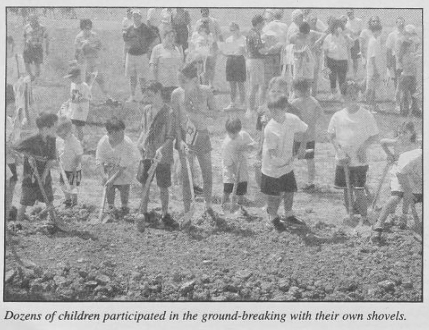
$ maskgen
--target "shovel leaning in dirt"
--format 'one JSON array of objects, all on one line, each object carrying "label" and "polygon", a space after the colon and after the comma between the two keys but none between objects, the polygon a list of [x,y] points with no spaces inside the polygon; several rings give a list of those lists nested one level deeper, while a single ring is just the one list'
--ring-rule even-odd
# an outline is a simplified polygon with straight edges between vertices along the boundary
[{"label": "shovel leaning in dirt", "polygon": [[156,171],[156,169],[160,160],[160,158],[154,158],[152,163],[149,169],[147,174],[148,176],[146,181],[143,187],[142,191],[140,207],[139,208],[140,212],[142,212],[143,204],[143,202],[149,192],[152,181]]},{"label": "shovel leaning in dirt", "polygon": [[193,183],[192,174],[187,154],[184,155],[185,160],[188,178],[191,195],[191,201],[190,210],[184,214],[181,221],[180,226],[181,229],[186,229],[190,227],[192,217],[195,211],[195,195],[193,187]]},{"label": "shovel leaning in dirt", "polygon": [[352,188],[350,180],[350,169],[348,164],[344,164],[343,166],[345,175],[346,184],[347,194],[348,210],[348,214],[350,223],[353,223],[354,219],[353,205],[352,192]]}]

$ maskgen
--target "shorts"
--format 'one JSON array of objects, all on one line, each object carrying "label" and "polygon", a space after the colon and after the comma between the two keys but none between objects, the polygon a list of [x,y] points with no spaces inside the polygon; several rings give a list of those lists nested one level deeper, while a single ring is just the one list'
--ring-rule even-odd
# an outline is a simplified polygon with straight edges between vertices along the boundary
[{"label": "shorts", "polygon": [[[44,199],[43,195],[38,186],[24,186],[23,184],[22,189],[20,204],[26,206],[33,206],[36,201],[39,201],[43,203],[47,203]],[[52,203],[54,199],[53,197],[52,184],[50,181],[49,183],[44,185],[44,189],[48,199],[48,203]]]},{"label": "shorts", "polygon": [[[198,154],[204,154],[210,152],[212,149],[210,137],[208,131],[209,130],[198,130],[197,132],[197,136],[193,145],[188,145],[189,149],[194,152]],[[186,136],[183,133],[185,132],[182,132],[182,136]]]},{"label": "shorts", "polygon": [[[156,168],[155,173],[156,178],[157,182],[157,186],[161,188],[167,188],[171,186],[171,164],[159,163]],[[148,177],[148,172],[152,164],[152,160],[150,159],[144,159],[143,161],[144,165],[143,176],[143,184],[145,183]]]},{"label": "shorts", "polygon": [[353,46],[350,49],[350,53],[352,61],[353,60],[360,58],[360,44],[358,39],[357,38],[354,42]]},{"label": "shorts", "polygon": [[11,176],[10,181],[18,181],[18,177],[16,163],[12,163],[8,164],[8,166],[12,174],[12,178]]},{"label": "shorts", "polygon": [[97,73],[100,74],[99,67],[99,62],[100,62],[98,57],[93,57],[91,58],[85,58],[81,69],[82,71],[82,77],[86,77],[84,78],[87,79],[88,75],[95,72],[99,72]]},{"label": "shorts", "polygon": [[[367,173],[369,167],[370,166],[367,165],[363,166],[349,167],[350,173],[350,183],[353,188],[358,189],[365,189]],[[346,181],[344,169],[342,166],[337,165],[335,175],[335,183],[334,181],[335,188],[343,189],[346,188]]]},{"label": "shorts", "polygon": [[43,63],[43,46],[41,45],[31,46],[27,44],[26,44],[24,49],[23,54],[24,63],[29,64],[33,63],[37,65]]},{"label": "shorts", "polygon": [[[310,141],[306,143],[306,149],[313,149],[313,151],[311,152],[306,153],[304,159],[314,159],[315,153],[315,141]],[[297,141],[294,141],[294,148],[293,153],[295,156],[298,152],[301,145],[301,142]]]},{"label": "shorts", "polygon": [[[80,186],[81,179],[82,175],[81,170],[79,170],[75,172],[76,176],[72,171],[65,171],[66,176],[68,181],[70,185]],[[60,176],[60,180],[59,178],[60,184],[64,184],[63,176],[61,174]]]},{"label": "shorts", "polygon": [[278,178],[270,177],[262,173],[261,180],[261,192],[267,195],[274,196],[279,196],[281,192],[285,192],[290,193],[297,191],[297,185],[293,171],[292,171]]},{"label": "shorts", "polygon": [[149,64],[149,60],[147,54],[139,55],[132,55],[128,53],[127,53],[126,57],[125,70],[125,75],[129,77],[138,77],[142,79],[146,79],[150,75]]},{"label": "shorts", "polygon": [[264,59],[258,59],[260,58],[256,59],[247,59],[246,66],[249,83],[251,86],[262,85],[264,84]]},{"label": "shorts", "polygon": [[268,84],[270,80],[274,77],[282,75],[281,74],[281,59],[280,54],[274,54],[270,55],[266,55],[264,59],[264,75],[265,83]]},{"label": "shorts", "polygon": [[[247,182],[239,182],[237,188],[236,195],[238,196],[242,196],[246,194],[247,192]],[[224,192],[225,194],[229,194],[233,192],[234,184],[232,183],[224,183]]]},{"label": "shorts", "polygon": [[[413,193],[413,199],[414,203],[423,203],[423,194],[421,193]],[[404,192],[400,191],[391,191],[391,196],[399,196],[397,197],[403,198],[404,194]]]},{"label": "shorts", "polygon": [[125,184],[123,185],[115,185],[109,186],[106,190],[106,199],[109,205],[114,205],[116,188],[120,193],[120,196],[122,205],[124,205],[128,204],[129,198],[130,189],[131,185],[129,184]]},{"label": "shorts", "polygon": [[73,125],[81,127],[84,127],[86,124],[86,122],[81,120],[72,119],[71,121]]},{"label": "shorts", "polygon": [[236,56],[234,55],[231,55],[227,57],[226,66],[226,80],[229,82],[245,82],[246,80],[246,61],[243,55]]},{"label": "shorts", "polygon": [[216,65],[217,59],[217,55],[208,55],[205,61],[205,68],[204,68],[206,76],[213,77],[214,77]]}]

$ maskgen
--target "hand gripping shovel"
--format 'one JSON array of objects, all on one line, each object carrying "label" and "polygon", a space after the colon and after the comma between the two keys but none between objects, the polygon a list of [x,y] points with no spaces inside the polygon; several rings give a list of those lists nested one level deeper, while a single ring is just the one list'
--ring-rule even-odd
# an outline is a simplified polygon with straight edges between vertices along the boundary
[{"label": "hand gripping shovel", "polygon": [[195,196],[193,186],[192,174],[187,154],[185,154],[185,160],[188,177],[190,190],[191,194],[191,201],[190,210],[183,215],[182,220],[180,225],[181,229],[186,229],[190,226],[192,217],[195,211]]}]

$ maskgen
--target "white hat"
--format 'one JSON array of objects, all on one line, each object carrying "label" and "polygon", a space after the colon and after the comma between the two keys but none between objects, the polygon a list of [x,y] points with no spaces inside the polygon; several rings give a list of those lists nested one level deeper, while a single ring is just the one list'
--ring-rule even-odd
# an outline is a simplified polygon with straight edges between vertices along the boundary
[{"label": "white hat", "polygon": [[137,9],[133,9],[132,12],[133,16],[135,14],[141,16],[142,16],[141,11]]}]

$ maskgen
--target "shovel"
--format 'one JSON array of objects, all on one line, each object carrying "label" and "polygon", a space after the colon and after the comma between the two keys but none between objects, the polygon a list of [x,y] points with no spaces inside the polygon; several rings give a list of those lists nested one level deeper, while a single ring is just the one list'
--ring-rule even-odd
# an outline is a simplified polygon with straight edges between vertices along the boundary
[{"label": "shovel", "polygon": [[240,207],[237,202],[237,191],[240,178],[240,170],[243,159],[241,157],[237,164],[237,167],[235,175],[235,180],[232,194],[231,199],[231,203],[227,203],[225,206],[225,211],[226,211],[232,214],[233,213],[237,212],[240,208]]},{"label": "shovel", "polygon": [[345,164],[344,167],[345,176],[347,193],[348,209],[348,213],[350,222],[352,223],[354,219],[353,208],[352,193],[351,188],[352,190],[350,179],[350,169],[348,164]]},{"label": "shovel", "polygon": [[185,155],[185,160],[188,177],[191,195],[191,201],[190,210],[183,215],[182,220],[180,225],[181,229],[185,229],[189,227],[190,226],[192,217],[195,211],[195,196],[193,188],[193,183],[192,174],[189,162],[187,155]]},{"label": "shovel", "polygon": [[160,158],[154,158],[152,163],[148,171],[148,177],[143,187],[142,191],[142,195],[141,203],[139,208],[140,212],[142,212],[143,204],[144,199],[145,199],[149,192],[151,183],[155,174],[156,169],[158,164],[160,160]]},{"label": "shovel", "polygon": [[382,176],[377,187],[377,189],[372,202],[369,212],[368,211],[369,218],[373,218],[374,214],[375,214],[377,201],[381,191],[384,181],[389,169],[391,164],[388,161],[385,166],[383,171]]}]

